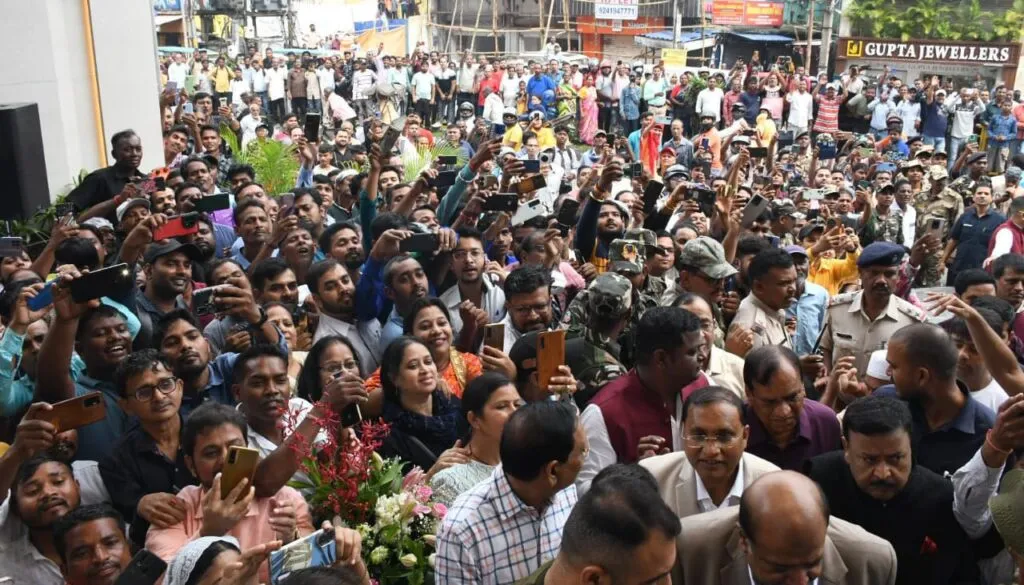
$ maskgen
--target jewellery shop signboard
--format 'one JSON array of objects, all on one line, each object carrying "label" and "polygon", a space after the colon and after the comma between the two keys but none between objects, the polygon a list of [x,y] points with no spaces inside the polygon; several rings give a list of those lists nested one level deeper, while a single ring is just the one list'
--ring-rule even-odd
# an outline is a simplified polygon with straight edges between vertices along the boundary
[{"label": "jewellery shop signboard", "polygon": [[837,44],[837,60],[876,60],[882,62],[896,61],[905,62],[916,62],[924,64],[955,64],[994,65],[1008,67],[1016,67],[1020,52],[1020,45],[1008,43],[971,43],[940,40],[911,40],[839,37]]}]

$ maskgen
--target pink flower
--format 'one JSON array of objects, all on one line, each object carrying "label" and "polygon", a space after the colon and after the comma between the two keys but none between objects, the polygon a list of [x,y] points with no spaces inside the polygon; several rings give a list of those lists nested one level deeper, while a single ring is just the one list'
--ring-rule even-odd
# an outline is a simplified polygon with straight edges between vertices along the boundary
[{"label": "pink flower", "polygon": [[416,500],[420,502],[425,503],[429,500],[433,493],[433,490],[428,486],[424,485],[419,485],[415,489],[414,495]]},{"label": "pink flower", "polygon": [[447,513],[448,509],[444,504],[439,502],[436,502],[432,504],[433,510],[433,514],[439,519],[443,519]]},{"label": "pink flower", "polygon": [[414,508],[413,513],[417,516],[421,516],[432,513],[432,509],[428,506],[421,504],[417,504]]},{"label": "pink flower", "polygon": [[425,483],[425,473],[420,467],[415,467],[404,477],[402,484],[402,490],[406,491],[415,486],[421,485]]}]

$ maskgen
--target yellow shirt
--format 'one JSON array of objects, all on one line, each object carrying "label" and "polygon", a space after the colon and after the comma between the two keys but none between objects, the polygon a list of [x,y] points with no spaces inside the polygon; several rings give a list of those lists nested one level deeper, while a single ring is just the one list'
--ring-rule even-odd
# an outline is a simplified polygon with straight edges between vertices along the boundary
[{"label": "yellow shirt", "polygon": [[846,283],[857,279],[859,274],[857,264],[860,252],[859,248],[856,252],[848,253],[844,259],[815,258],[809,249],[810,261],[808,280],[825,288],[831,296],[837,295],[841,286]]},{"label": "yellow shirt", "polygon": [[503,144],[518,152],[522,146],[522,136],[523,132],[521,126],[517,123],[506,130],[503,139]]},{"label": "yellow shirt", "polygon": [[213,71],[211,75],[211,79],[214,83],[214,91],[218,93],[226,93],[230,91],[230,87],[231,75],[229,70],[226,68],[218,68]]},{"label": "yellow shirt", "polygon": [[535,132],[538,137],[539,146],[541,150],[549,148],[556,148],[556,140],[552,128],[548,127],[545,127]]}]

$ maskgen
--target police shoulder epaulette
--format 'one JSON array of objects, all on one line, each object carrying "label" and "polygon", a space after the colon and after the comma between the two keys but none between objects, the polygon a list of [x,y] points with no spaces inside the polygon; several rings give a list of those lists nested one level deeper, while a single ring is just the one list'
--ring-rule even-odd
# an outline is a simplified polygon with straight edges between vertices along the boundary
[{"label": "police shoulder epaulette", "polygon": [[832,296],[829,303],[829,307],[845,304],[852,302],[855,297],[857,293],[855,292],[849,292]]},{"label": "police shoulder epaulette", "polygon": [[922,309],[901,298],[897,298],[897,309],[903,313],[918,321],[924,321],[927,317],[927,313]]}]

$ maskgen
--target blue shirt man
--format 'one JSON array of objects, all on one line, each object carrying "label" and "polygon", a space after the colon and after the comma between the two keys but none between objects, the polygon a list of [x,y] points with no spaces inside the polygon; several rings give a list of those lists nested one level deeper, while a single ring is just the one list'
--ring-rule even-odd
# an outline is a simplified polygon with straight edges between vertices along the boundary
[{"label": "blue shirt man", "polygon": [[798,277],[797,289],[798,293],[797,301],[786,310],[787,318],[792,317],[797,319],[797,326],[796,333],[792,338],[793,350],[800,356],[813,353],[815,343],[824,326],[825,317],[830,297],[828,292],[825,288],[806,280],[809,268],[807,252],[802,246],[792,245],[784,248],[793,258],[797,269]]},{"label": "blue shirt man", "polygon": [[548,90],[555,91],[557,86],[551,78],[540,73],[538,64],[533,75],[527,82],[527,95],[531,98],[533,97],[542,98],[543,93]]}]

